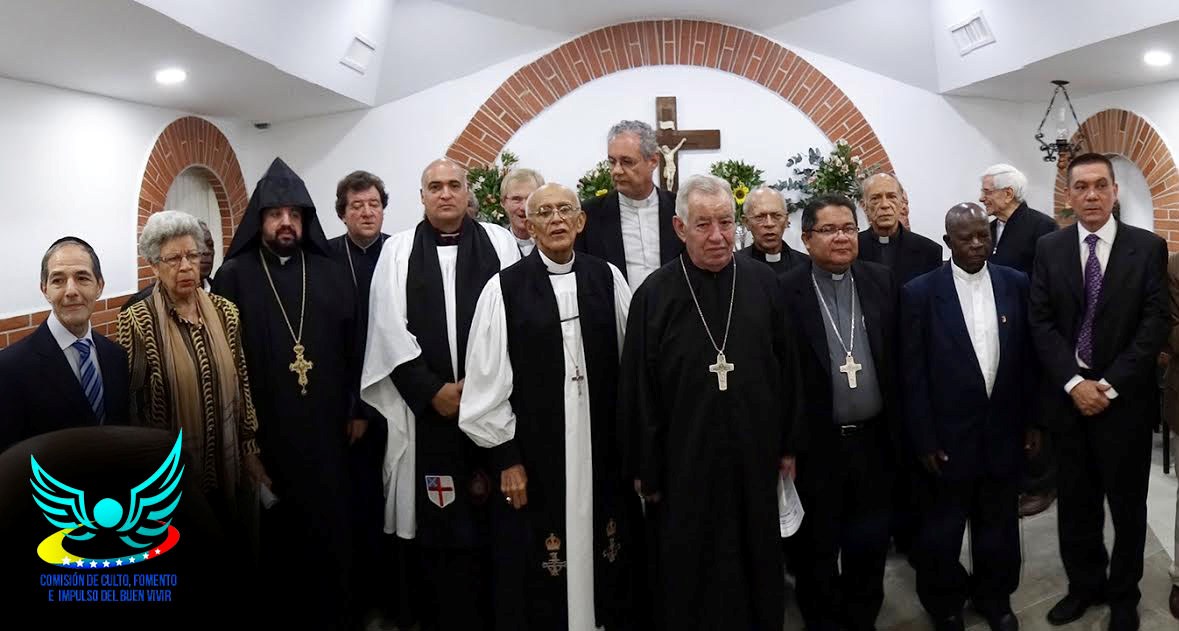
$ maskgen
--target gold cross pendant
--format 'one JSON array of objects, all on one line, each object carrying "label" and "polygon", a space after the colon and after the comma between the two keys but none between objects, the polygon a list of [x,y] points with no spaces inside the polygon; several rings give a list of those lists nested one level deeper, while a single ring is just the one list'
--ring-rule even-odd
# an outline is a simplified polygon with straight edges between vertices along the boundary
[{"label": "gold cross pendant", "polygon": [[304,347],[301,343],[296,343],[293,348],[295,355],[295,361],[289,365],[289,370],[297,374],[298,378],[297,382],[301,387],[301,393],[304,397],[307,393],[308,378],[307,374],[313,367],[313,362],[309,361],[304,358]]}]

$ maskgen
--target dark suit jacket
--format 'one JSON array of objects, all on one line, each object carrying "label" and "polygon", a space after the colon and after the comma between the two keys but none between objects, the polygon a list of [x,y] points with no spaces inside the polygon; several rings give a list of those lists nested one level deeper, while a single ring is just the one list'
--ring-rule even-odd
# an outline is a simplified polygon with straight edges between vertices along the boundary
[{"label": "dark suit jacket", "polygon": [[[897,240],[899,249],[895,261],[895,266],[892,270],[898,289],[914,278],[941,266],[943,262],[941,245],[925,237],[907,230],[902,226],[898,226]],[[859,260],[883,264],[881,246],[875,233],[869,228],[859,233]]]},{"label": "dark suit jacket", "polygon": [[753,245],[748,246],[738,251],[738,253],[749,258],[760,261],[768,265],[778,274],[783,274],[796,267],[810,262],[810,256],[792,249],[789,245],[783,243],[781,252],[782,256],[778,262],[772,263],[765,260],[766,255]]},{"label": "dark suit jacket", "polygon": [[[790,444],[795,446],[796,451],[813,453],[819,460],[830,453],[839,437],[833,418],[832,392],[828,348],[821,307],[815,294],[811,274],[812,264],[809,260],[779,277],[797,344],[805,411],[793,431]],[[881,437],[896,442],[900,439],[897,423],[900,417],[896,364],[896,325],[897,289],[889,271],[885,266],[856,260],[852,266],[862,312],[884,404],[883,415],[888,425]]]},{"label": "dark suit jacket", "polygon": [[[575,250],[585,252],[614,264],[622,273],[625,278],[627,270],[621,230],[619,194],[615,189],[606,195],[583,203],[583,209],[586,214],[586,226],[575,242]],[[683,244],[674,230],[672,220],[675,214],[675,195],[657,188],[659,203],[660,251],[660,264],[666,264],[682,252]]]},{"label": "dark suit jacket", "polygon": [[986,476],[1009,478],[1021,473],[1023,431],[1034,419],[1034,409],[1029,405],[1037,391],[1038,372],[1027,319],[1029,283],[1024,273],[991,263],[988,268],[994,296],[999,340],[999,361],[993,389],[988,398],[982,373],[971,341],[949,262],[940,268],[910,281],[901,291],[901,364],[904,381],[905,416],[913,453],[923,455],[942,449],[950,458],[941,465],[942,475],[949,479],[968,479]]},{"label": "dark suit jacket", "polygon": [[[0,352],[0,450],[29,437],[69,427],[96,426],[98,422],[64,353],[58,346],[46,323],[42,323],[34,333]],[[94,331],[93,337],[103,381],[104,407],[107,425],[124,425],[128,423],[129,405],[129,372],[127,356],[122,348]]]},{"label": "dark suit jacket", "polygon": [[997,221],[991,222],[990,229],[994,250],[988,262],[1016,269],[1030,275],[1032,271],[1036,244],[1040,237],[1056,231],[1058,227],[1055,221],[1048,216],[1027,206],[1025,201],[1016,209],[1007,222],[999,242],[995,244]]},{"label": "dark suit jacket", "polygon": [[[1153,233],[1119,222],[1104,275],[1095,321],[1092,376],[1106,379],[1119,394],[1104,414],[1117,416],[1118,422],[1155,424],[1159,413],[1157,355],[1165,346],[1170,328],[1168,287],[1166,278],[1167,250],[1165,242]],[[1037,244],[1030,294],[1030,321],[1034,341],[1044,372],[1043,395],[1044,419],[1054,431],[1066,431],[1076,424],[1078,414],[1063,386],[1080,371],[1075,355],[1076,343],[1084,312],[1084,291],[1077,225],[1043,236]]]}]

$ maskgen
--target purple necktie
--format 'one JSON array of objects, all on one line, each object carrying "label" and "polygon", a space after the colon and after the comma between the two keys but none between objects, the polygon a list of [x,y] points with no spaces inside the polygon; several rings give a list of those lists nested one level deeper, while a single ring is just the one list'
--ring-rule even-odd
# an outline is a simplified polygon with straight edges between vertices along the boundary
[{"label": "purple necktie", "polygon": [[1089,252],[1084,271],[1085,308],[1077,342],[1077,355],[1089,367],[1093,366],[1092,354],[1093,350],[1093,328],[1095,319],[1097,303],[1102,291],[1103,279],[1099,260],[1096,251],[1097,243],[1099,239],[1096,234],[1090,234],[1085,239]]}]

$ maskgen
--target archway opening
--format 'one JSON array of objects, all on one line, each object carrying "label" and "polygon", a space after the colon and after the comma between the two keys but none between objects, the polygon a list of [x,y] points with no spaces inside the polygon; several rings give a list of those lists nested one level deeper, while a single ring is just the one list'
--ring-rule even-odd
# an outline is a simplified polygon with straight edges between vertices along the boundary
[{"label": "archway opening", "polygon": [[1108,156],[1113,164],[1115,179],[1118,185],[1118,197],[1120,209],[1120,220],[1128,225],[1154,231],[1154,212],[1152,195],[1144,175],[1137,165],[1121,155],[1112,154]]},{"label": "archway opening", "polygon": [[214,260],[213,267],[214,273],[219,268],[223,258],[223,239],[218,237],[223,234],[222,213],[214,188],[217,183],[215,175],[205,167],[191,166],[176,176],[167,193],[164,205],[165,209],[183,211],[206,223],[214,239]]}]

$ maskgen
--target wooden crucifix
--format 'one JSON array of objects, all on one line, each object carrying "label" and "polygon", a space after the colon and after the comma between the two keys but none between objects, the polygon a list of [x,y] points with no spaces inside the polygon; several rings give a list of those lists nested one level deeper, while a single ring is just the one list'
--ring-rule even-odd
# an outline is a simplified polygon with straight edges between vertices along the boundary
[{"label": "wooden crucifix", "polygon": [[656,140],[661,156],[659,175],[659,184],[665,190],[673,193],[678,190],[678,155],[680,150],[720,149],[720,131],[715,129],[709,130],[679,130],[677,124],[676,97],[656,97],[657,118],[656,123]]}]

